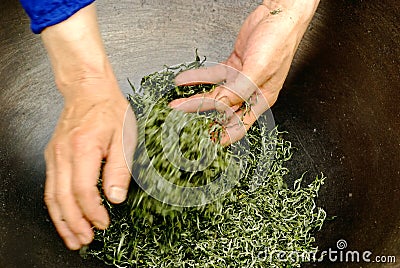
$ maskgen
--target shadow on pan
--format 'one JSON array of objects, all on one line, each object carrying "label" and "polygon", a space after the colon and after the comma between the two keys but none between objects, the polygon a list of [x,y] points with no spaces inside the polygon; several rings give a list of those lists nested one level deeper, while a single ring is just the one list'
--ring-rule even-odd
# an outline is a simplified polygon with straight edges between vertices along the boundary
[{"label": "shadow on pan", "polygon": [[[315,17],[300,47],[281,95],[273,110],[277,124],[289,132],[289,138],[298,149],[291,167],[296,177],[307,169],[310,178],[322,170],[328,178],[318,201],[335,220],[327,222],[324,228],[316,237],[321,250],[337,250],[337,240],[344,239],[348,246],[343,250],[371,251],[374,256],[397,256],[397,264],[369,263],[367,267],[400,267],[400,109],[399,78],[400,32],[398,27],[400,8],[396,0],[372,1],[322,1]],[[0,3],[0,83],[1,87],[0,104],[0,162],[0,267],[104,267],[97,260],[82,260],[76,252],[67,251],[53,228],[42,200],[45,168],[42,152],[51,134],[62,106],[62,98],[56,91],[49,64],[39,37],[30,33],[28,20],[17,1],[5,0]],[[172,1],[167,5],[159,1],[104,1],[97,2],[101,28],[107,50],[123,91],[128,92],[127,76],[137,82],[144,74],[161,69],[164,64],[173,64],[192,60],[195,47],[211,61],[220,61],[227,57],[242,21],[255,6],[244,1]],[[333,262],[326,258],[324,262],[305,265],[312,267],[365,267],[367,263]]]}]

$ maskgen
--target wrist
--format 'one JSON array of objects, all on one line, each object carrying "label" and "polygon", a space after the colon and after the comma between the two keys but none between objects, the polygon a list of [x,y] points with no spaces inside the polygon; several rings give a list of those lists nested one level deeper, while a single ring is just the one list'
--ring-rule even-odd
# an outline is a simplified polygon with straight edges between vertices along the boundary
[{"label": "wrist", "polygon": [[114,77],[110,78],[102,78],[87,78],[83,80],[74,82],[70,84],[66,85],[58,89],[62,94],[64,98],[64,104],[67,106],[73,106],[73,107],[82,105],[84,106],[91,105],[95,103],[106,102],[122,101],[126,100],[119,88],[118,83]]},{"label": "wrist", "polygon": [[300,22],[308,23],[312,18],[319,4],[320,0],[264,0],[262,4],[268,8],[272,12],[285,13],[289,13],[292,18]]},{"label": "wrist", "polygon": [[63,95],[66,94],[65,89],[74,90],[74,84],[99,79],[114,79],[113,72],[107,57],[98,28],[96,14],[94,4],[91,4],[76,13],[68,19],[60,23],[45,29],[41,35],[51,61],[57,87]]}]

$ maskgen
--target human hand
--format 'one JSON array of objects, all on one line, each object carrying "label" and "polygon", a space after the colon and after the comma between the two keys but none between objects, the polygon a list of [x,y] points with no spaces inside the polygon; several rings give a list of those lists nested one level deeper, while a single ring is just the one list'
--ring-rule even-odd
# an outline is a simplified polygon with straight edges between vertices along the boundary
[{"label": "human hand", "polygon": [[131,163],[136,142],[136,123],[134,114],[119,88],[110,64],[106,56],[98,29],[94,5],[91,5],[81,10],[64,22],[45,29],[42,33],[43,40],[50,57],[54,72],[57,86],[64,97],[64,107],[55,131],[45,151],[46,169],[45,200],[51,218],[59,234],[63,239],[68,248],[75,250],[92,241],[94,234],[91,226],[104,230],[109,224],[108,213],[102,204],[100,195],[97,186],[102,160],[106,160],[102,173],[104,194],[113,203],[119,203],[125,200],[130,180],[130,173],[127,163]]},{"label": "human hand", "polygon": [[[187,71],[178,75],[175,80],[176,85],[192,85],[202,83],[223,83],[208,94],[199,94],[191,97],[175,100],[170,103],[170,107],[188,112],[204,111],[213,109],[222,110],[227,114],[226,132],[220,143],[227,145],[239,140],[244,136],[246,132],[259,116],[275,103],[286,78],[295,53],[305,31],[318,5],[319,0],[303,0],[265,1],[251,13],[243,24],[239,33],[232,53],[226,61],[215,66]],[[250,113],[240,108],[245,100],[252,105]],[[239,125],[237,120],[243,121]]]},{"label": "human hand", "polygon": [[[128,135],[124,139],[124,146],[131,145],[128,150],[132,156],[135,143],[135,129],[133,112],[126,100],[121,94],[115,81],[97,80],[75,85],[81,92],[90,91],[94,89],[102,94],[85,94],[66,101],[56,129],[45,151],[46,169],[45,201],[50,215],[57,230],[69,248],[74,250],[92,242],[93,234],[92,225],[100,229],[106,229],[109,223],[108,213],[102,204],[97,185],[102,159],[106,161],[102,171],[104,193],[111,203],[120,203],[125,200],[130,180],[130,172],[125,161],[124,152],[128,147],[123,148],[123,127]],[[125,114],[128,110],[126,122],[131,125],[124,124]],[[131,142],[126,141],[130,136]]]}]

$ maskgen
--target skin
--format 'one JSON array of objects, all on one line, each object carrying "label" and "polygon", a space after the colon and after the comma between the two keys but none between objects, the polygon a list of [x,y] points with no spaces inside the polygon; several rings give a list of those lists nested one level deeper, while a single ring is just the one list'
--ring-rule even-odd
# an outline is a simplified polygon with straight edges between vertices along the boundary
[{"label": "skin", "polygon": [[[314,0],[274,1],[264,1],[264,2],[251,13],[243,24],[236,40],[233,51],[226,61],[212,67],[187,71],[177,76],[175,82],[179,85],[192,85],[202,83],[224,83],[211,93],[201,94],[186,98],[175,100],[170,103],[171,107],[188,112],[204,111],[215,109],[225,111],[229,120],[226,124],[226,132],[222,142],[226,145],[240,140],[257,118],[274,104],[286,78],[295,53],[302,38],[311,20],[319,2]],[[251,112],[244,114],[240,108],[245,100],[252,104]],[[239,125],[238,120],[242,121]]]},{"label": "skin", "polygon": [[[104,190],[107,197],[112,203],[120,203],[125,199],[130,179],[130,173],[125,160],[123,150],[128,150],[132,156],[136,140],[136,135],[130,136],[131,140],[124,143],[131,145],[123,148],[122,142],[123,127],[131,133],[136,133],[134,116],[132,110],[126,110],[129,106],[126,98],[122,95],[105,52],[98,29],[94,4],[78,12],[66,21],[51,27],[46,28],[41,35],[51,60],[57,86],[64,97],[65,105],[54,133],[45,151],[46,169],[45,200],[50,215],[59,234],[69,249],[76,250],[92,241],[94,234],[91,226],[101,229],[107,228],[109,224],[109,219],[107,211],[101,204],[99,192],[96,186],[98,178],[102,160],[106,160],[103,171]],[[129,125],[124,125],[124,119],[127,111],[130,118]]]},{"label": "skin", "polygon": [[[97,23],[95,6],[92,4],[82,9],[65,21],[45,29],[41,35],[51,61],[57,86],[64,98],[64,107],[53,135],[45,151],[46,169],[45,201],[51,218],[59,234],[69,249],[76,250],[93,240],[93,228],[106,229],[109,224],[109,217],[106,210],[101,204],[100,195],[96,186],[102,160],[106,160],[103,170],[103,187],[107,198],[114,203],[119,203],[125,200],[130,179],[130,173],[127,163],[131,163],[132,159],[125,159],[124,155],[132,156],[136,145],[136,121],[133,113],[119,88],[103,46]],[[266,1],[252,12],[244,23],[237,38],[232,54],[224,63],[214,67],[184,72],[175,79],[177,84],[193,84],[201,82],[216,83],[225,81],[224,85],[217,88],[211,93],[173,101],[170,106],[189,112],[200,110],[218,109],[225,111],[230,119],[227,125],[227,132],[223,143],[228,144],[238,140],[245,135],[245,131],[254,123],[258,116],[274,104],[289,70],[294,54],[319,2],[315,0],[279,0]],[[243,115],[238,109],[243,101],[249,99],[254,104],[250,113]],[[243,127],[233,127],[239,117],[243,120]],[[279,13],[273,16],[271,12],[279,9]],[[133,135],[123,135],[124,131]]]}]

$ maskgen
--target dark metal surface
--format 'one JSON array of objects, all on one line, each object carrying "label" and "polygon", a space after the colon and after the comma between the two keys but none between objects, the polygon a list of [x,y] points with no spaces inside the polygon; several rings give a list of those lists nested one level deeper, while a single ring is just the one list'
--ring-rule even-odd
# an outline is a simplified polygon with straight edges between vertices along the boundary
[{"label": "dark metal surface", "polygon": [[[308,169],[310,177],[322,170],[328,177],[318,203],[337,219],[328,222],[318,236],[318,243],[322,249],[336,248],[336,240],[345,239],[350,250],[371,251],[376,255],[397,255],[397,264],[389,267],[399,267],[400,263],[400,73],[399,65],[400,45],[399,17],[400,8],[397,0],[369,1],[336,1],[321,1],[318,12],[300,48],[279,100],[273,109],[277,123],[290,132],[289,137],[300,150],[291,165],[297,175]],[[16,0],[2,0],[0,4],[0,164],[0,267],[104,267],[94,259],[82,260],[76,252],[67,251],[52,226],[42,200],[45,168],[42,152],[51,134],[62,106],[62,100],[55,88],[49,64],[39,37],[30,33],[28,20]],[[164,64],[174,64],[193,59],[194,48],[207,55],[209,60],[219,61],[228,56],[241,23],[255,5],[244,1],[158,1],[113,1],[99,0],[97,4],[101,27],[107,50],[123,91],[128,92],[127,76],[138,83],[143,75],[161,69]],[[317,267],[364,267],[365,264],[331,263],[325,262]],[[367,267],[387,267],[375,263]]]}]

